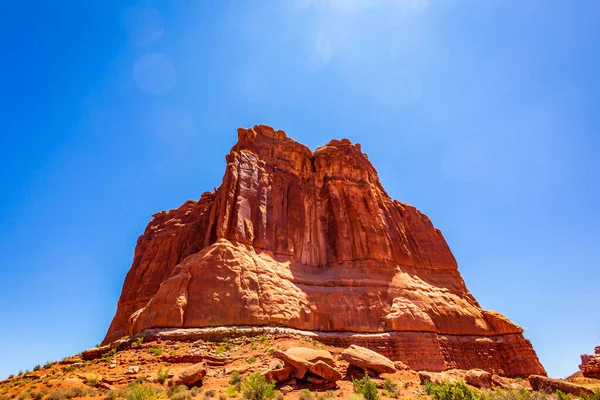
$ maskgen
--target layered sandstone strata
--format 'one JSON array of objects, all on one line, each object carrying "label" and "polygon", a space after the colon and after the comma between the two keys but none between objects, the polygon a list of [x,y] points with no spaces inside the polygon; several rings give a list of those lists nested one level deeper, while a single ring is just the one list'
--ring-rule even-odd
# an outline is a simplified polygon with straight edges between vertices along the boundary
[{"label": "layered sandstone strata", "polygon": [[584,377],[600,379],[600,346],[596,346],[595,350],[593,355],[581,355],[582,364],[579,367]]},{"label": "layered sandstone strata", "polygon": [[[456,262],[441,233],[426,216],[412,206],[391,199],[380,184],[376,171],[358,145],[346,139],[334,140],[314,151],[267,126],[256,126],[252,129],[238,129],[238,142],[227,156],[227,165],[222,184],[215,192],[205,192],[198,201],[188,201],[178,209],[156,214],[137,243],[133,265],[126,278],[116,314],[105,339],[105,343],[152,328],[187,328],[248,325],[255,326],[280,326],[320,332],[385,333],[390,355],[416,369],[481,368],[506,375],[546,374],[529,342],[522,335],[522,329],[497,312],[483,310],[467,289],[458,271]],[[410,354],[415,347],[422,347],[424,357]],[[347,340],[348,335],[339,334],[339,340]]]}]

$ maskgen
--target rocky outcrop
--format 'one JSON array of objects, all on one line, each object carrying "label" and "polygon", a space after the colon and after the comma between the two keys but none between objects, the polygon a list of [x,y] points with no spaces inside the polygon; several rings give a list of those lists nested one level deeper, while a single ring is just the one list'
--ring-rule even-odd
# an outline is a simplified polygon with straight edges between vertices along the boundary
[{"label": "rocky outcrop", "polygon": [[597,346],[593,355],[581,355],[582,364],[579,367],[583,376],[589,378],[600,379],[600,346]]},{"label": "rocky outcrop", "polygon": [[291,378],[303,380],[313,383],[319,384],[334,383],[342,378],[341,373],[335,369],[332,354],[325,350],[318,350],[302,347],[295,347],[284,351],[277,350],[273,352],[273,357],[283,361],[283,365],[278,362],[272,362],[264,375],[267,380],[278,382],[282,382]]},{"label": "rocky outcrop", "polygon": [[529,381],[533,389],[537,391],[543,391],[547,393],[554,393],[558,390],[564,393],[576,396],[589,395],[594,395],[594,391],[586,387],[564,381],[564,380],[550,378],[536,375],[529,376]]},{"label": "rocky outcrop", "polygon": [[351,365],[365,371],[372,376],[377,376],[383,373],[394,373],[396,370],[394,363],[388,358],[369,349],[355,345],[351,345],[349,348],[342,351],[341,358],[346,361]]},{"label": "rocky outcrop", "polygon": [[185,369],[175,376],[173,380],[175,384],[182,384],[189,387],[195,386],[202,383],[203,378],[207,375],[207,365],[204,363],[197,363]]},{"label": "rocky outcrop", "polygon": [[[456,262],[440,231],[415,207],[391,199],[384,190],[373,167],[359,145],[346,139],[334,140],[314,151],[267,126],[256,126],[252,129],[238,129],[238,141],[226,158],[227,165],[221,186],[213,192],[205,192],[198,201],[188,201],[178,209],[156,214],[137,243],[132,267],[126,277],[116,313],[103,344],[156,328],[201,328],[225,326],[278,326],[333,334],[330,340],[372,348],[415,369],[481,368],[502,375],[546,374],[530,344],[522,335],[522,329],[498,313],[483,310],[467,289],[458,271]],[[384,336],[353,337],[359,334]]]}]

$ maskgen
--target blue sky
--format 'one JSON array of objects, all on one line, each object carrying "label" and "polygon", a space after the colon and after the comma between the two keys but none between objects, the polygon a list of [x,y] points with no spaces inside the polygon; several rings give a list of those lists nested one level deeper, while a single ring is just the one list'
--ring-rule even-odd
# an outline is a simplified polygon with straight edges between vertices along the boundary
[{"label": "blue sky", "polygon": [[0,377],[78,352],[101,341],[113,315],[124,277],[132,260],[134,244],[154,212],[175,207],[221,184],[226,154],[237,139],[236,127],[269,124],[314,149],[335,137],[361,143],[391,197],[416,205],[441,229],[454,252],[467,285],[484,308],[498,310],[523,327],[550,376],[566,376],[577,370],[580,355],[600,344],[600,312],[598,308],[599,257],[600,137],[600,6],[596,1],[488,0],[341,0],[132,2],[111,0],[74,1],[5,1],[0,3],[0,105],[2,111],[0,173],[0,322]]}]

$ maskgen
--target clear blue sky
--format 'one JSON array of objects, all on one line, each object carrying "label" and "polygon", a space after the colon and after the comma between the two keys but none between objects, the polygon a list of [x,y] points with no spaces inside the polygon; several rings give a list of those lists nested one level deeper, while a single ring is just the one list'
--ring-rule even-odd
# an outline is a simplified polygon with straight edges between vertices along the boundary
[{"label": "clear blue sky", "polygon": [[123,280],[132,260],[134,244],[155,211],[173,208],[220,184],[225,165],[224,156],[237,139],[236,127],[269,124],[314,149],[333,138],[347,137],[363,146],[391,197],[416,205],[442,230],[457,258],[465,282],[484,308],[498,310],[523,327],[550,376],[565,376],[577,370],[579,355],[600,344],[599,269],[600,231],[600,159],[600,6],[597,1],[489,0],[418,0],[156,1],[4,1],[0,3],[0,105],[1,109],[0,206],[0,349],[0,377],[78,352],[101,341],[113,315]]}]

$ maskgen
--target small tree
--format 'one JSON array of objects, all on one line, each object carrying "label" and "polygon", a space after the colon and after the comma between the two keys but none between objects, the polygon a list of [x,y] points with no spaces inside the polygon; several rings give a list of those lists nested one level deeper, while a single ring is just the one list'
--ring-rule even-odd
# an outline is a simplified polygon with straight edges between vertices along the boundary
[{"label": "small tree", "polygon": [[247,377],[242,383],[242,388],[243,394],[246,399],[253,400],[261,400],[273,398],[275,395],[275,384],[267,382],[264,376],[259,373],[255,373]]},{"label": "small tree", "polygon": [[355,393],[360,394],[367,400],[378,400],[379,397],[376,384],[370,379],[369,375],[365,373],[365,377],[359,380],[355,379],[353,380],[354,388]]}]

